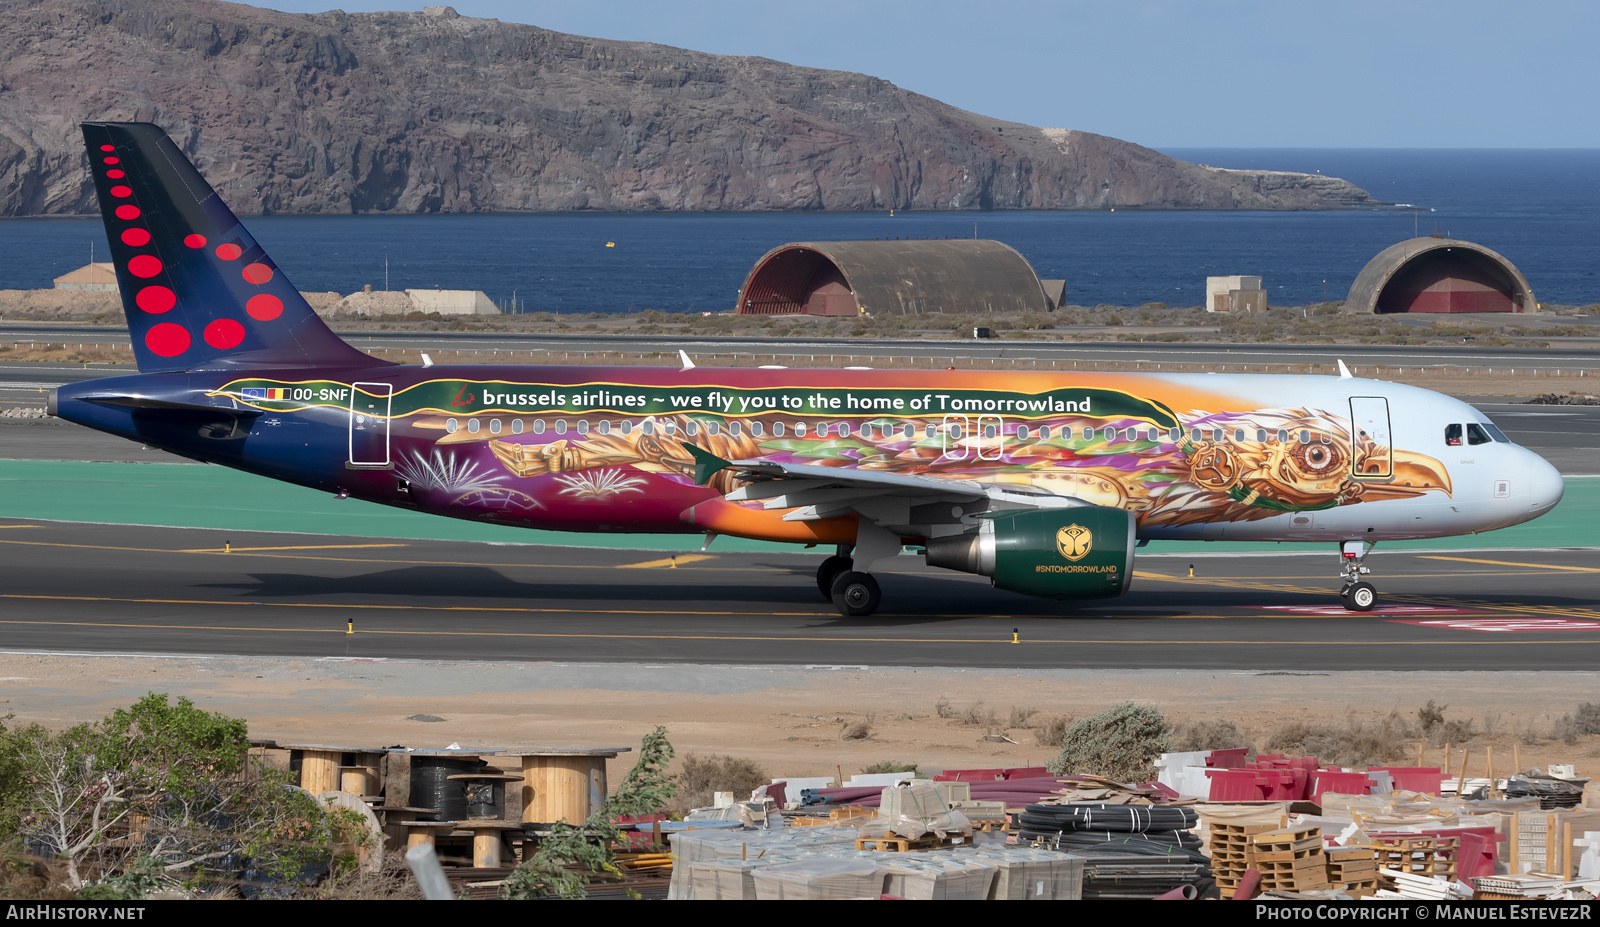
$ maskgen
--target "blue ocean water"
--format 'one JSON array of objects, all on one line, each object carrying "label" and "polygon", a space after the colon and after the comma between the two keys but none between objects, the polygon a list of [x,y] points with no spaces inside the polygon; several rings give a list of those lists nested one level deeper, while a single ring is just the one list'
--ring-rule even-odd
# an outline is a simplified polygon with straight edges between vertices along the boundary
[{"label": "blue ocean water", "polygon": [[[1220,167],[1309,171],[1344,177],[1380,198],[1418,208],[1329,212],[1061,212],[835,213],[622,215],[584,214],[308,217],[261,217],[245,221],[287,275],[304,290],[351,292],[369,283],[375,288],[482,289],[499,303],[515,300],[525,309],[570,312],[643,310],[692,311],[732,309],[746,272],[770,248],[793,241],[977,235],[1006,242],[1027,257],[1042,278],[1065,279],[1068,303],[1200,305],[1207,275],[1260,274],[1273,305],[1294,305],[1342,297],[1370,257],[1396,241],[1435,231],[1482,244],[1504,254],[1524,272],[1542,303],[1600,303],[1600,150],[1168,149],[1176,157]],[[99,220],[83,219],[0,220],[0,288],[42,288],[61,274],[107,252]]]}]

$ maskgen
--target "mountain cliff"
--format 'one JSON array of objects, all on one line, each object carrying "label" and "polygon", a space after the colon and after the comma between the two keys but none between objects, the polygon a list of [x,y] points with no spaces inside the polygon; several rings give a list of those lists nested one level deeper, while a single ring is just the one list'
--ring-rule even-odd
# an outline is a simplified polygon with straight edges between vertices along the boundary
[{"label": "mountain cliff", "polygon": [[1294,173],[1209,170],[1118,139],[1063,129],[1043,129],[966,112],[866,75],[798,67],[760,58],[711,55],[660,45],[585,38],[528,26],[460,16],[447,6],[421,12],[292,14],[211,0],[0,0],[0,216],[91,213],[94,199],[76,123],[87,120],[151,121],[163,126],[237,212],[278,214],[539,211],[982,209],[1323,209],[1377,205],[1367,193],[1340,179]]}]

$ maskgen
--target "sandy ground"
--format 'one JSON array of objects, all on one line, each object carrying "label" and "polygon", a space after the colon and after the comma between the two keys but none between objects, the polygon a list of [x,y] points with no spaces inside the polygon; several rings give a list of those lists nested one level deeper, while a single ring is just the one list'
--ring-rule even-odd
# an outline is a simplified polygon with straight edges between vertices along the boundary
[{"label": "sandy ground", "polygon": [[[204,708],[248,719],[252,735],[288,742],[372,746],[524,748],[540,745],[633,746],[655,725],[665,725],[678,752],[721,753],[755,760],[775,776],[850,774],[884,759],[939,769],[1041,765],[1054,754],[1027,727],[1009,727],[1013,707],[1079,718],[1126,699],[1154,703],[1175,723],[1212,718],[1231,719],[1261,748],[1274,727],[1288,721],[1376,720],[1396,710],[1410,720],[1430,697],[1447,706],[1446,720],[1467,720],[1495,735],[1472,740],[1469,775],[1483,775],[1486,747],[1494,746],[1496,773],[1510,773],[1515,742],[1524,767],[1573,762],[1581,774],[1600,774],[1600,735],[1585,736],[1575,746],[1549,739],[1554,721],[1600,693],[1600,673],[1492,673],[1464,672],[1303,674],[1193,671],[1022,671],[926,668],[420,662],[285,658],[92,656],[0,653],[0,714],[57,727],[97,718],[152,691],[188,696]],[[995,711],[998,731],[937,715],[941,699],[956,713]],[[845,725],[865,721],[872,731],[865,740],[843,740]],[[614,783],[631,762],[625,753],[609,770]],[[1424,757],[1430,766],[1443,761],[1443,750],[1429,746]],[[1410,741],[1405,755],[1414,762],[1418,745]],[[441,721],[408,720],[413,715],[437,716]]]}]

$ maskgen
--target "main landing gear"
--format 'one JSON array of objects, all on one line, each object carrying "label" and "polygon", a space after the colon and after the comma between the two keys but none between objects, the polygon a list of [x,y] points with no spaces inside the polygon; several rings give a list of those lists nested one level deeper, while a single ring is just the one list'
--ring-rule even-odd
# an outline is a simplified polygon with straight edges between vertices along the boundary
[{"label": "main landing gear", "polygon": [[1342,560],[1340,602],[1347,610],[1363,612],[1372,610],[1376,603],[1376,590],[1374,585],[1360,578],[1369,573],[1370,569],[1364,566],[1364,560],[1372,548],[1361,541],[1345,541],[1341,543]]},{"label": "main landing gear", "polygon": [[868,573],[855,571],[851,546],[839,545],[836,554],[826,559],[819,568],[817,574],[817,585],[824,598],[832,602],[843,617],[862,617],[872,614],[881,602],[881,590],[875,579]]}]

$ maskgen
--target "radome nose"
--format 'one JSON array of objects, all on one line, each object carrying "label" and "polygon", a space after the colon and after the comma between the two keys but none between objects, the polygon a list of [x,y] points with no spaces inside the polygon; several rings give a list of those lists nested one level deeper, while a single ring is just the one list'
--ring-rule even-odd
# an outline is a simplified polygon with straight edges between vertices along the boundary
[{"label": "radome nose", "polygon": [[1530,507],[1536,512],[1542,513],[1554,507],[1564,496],[1564,480],[1557,468],[1541,457],[1528,451],[1529,459]]}]

